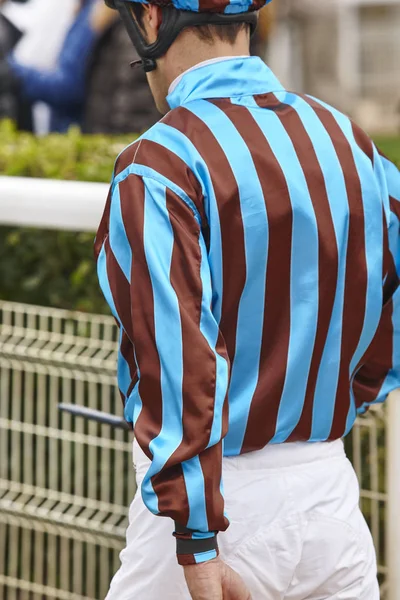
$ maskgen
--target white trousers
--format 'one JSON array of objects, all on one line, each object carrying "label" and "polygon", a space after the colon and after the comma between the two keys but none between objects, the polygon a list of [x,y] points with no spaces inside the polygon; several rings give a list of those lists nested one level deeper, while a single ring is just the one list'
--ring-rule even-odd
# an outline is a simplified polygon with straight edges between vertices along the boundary
[{"label": "white trousers", "polygon": [[[379,591],[376,576],[376,557],[370,532],[359,508],[359,486],[354,470],[345,455],[342,441],[329,443],[296,443],[268,446],[263,450],[231,458],[225,458],[223,462],[223,476],[226,511],[231,523],[227,531],[218,535],[221,558],[241,575],[251,593],[251,600],[379,600]],[[135,442],[134,447],[138,491],[130,508],[126,547],[121,553],[121,567],[114,577],[106,600],[191,600],[184,579],[183,570],[176,562],[172,520],[154,516],[144,507],[139,487],[150,462]]]}]

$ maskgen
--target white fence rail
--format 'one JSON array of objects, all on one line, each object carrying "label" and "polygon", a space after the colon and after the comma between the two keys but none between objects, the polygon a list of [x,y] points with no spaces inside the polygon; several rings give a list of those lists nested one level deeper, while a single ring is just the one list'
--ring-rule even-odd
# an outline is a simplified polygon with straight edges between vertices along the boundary
[{"label": "white fence rail", "polygon": [[[112,318],[0,301],[0,600],[103,600],[109,581],[118,564],[118,553],[123,544],[127,510],[134,491],[130,436],[126,431],[83,420],[58,411],[57,403],[73,403],[119,415],[122,409],[115,383],[115,369],[117,332]],[[361,484],[361,505],[372,532],[377,552],[382,600],[400,600],[400,520],[398,516],[400,493],[400,393],[396,392],[389,401],[387,410],[378,407],[359,420],[347,441],[347,449]],[[0,177],[0,224],[94,231],[99,223],[107,192],[107,185]]]},{"label": "white fence rail", "polygon": [[95,231],[99,224],[104,207],[109,187],[105,184],[97,183],[52,180],[29,178],[0,176],[0,224],[38,227],[43,228],[78,231]]}]

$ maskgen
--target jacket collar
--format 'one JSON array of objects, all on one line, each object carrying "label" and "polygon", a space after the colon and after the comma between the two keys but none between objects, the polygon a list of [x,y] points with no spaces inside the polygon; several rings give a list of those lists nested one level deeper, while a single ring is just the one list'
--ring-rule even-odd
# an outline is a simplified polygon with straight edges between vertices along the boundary
[{"label": "jacket collar", "polygon": [[167,101],[171,109],[195,100],[213,98],[229,98],[283,91],[283,86],[272,72],[259,57],[240,57],[209,64],[201,65],[184,73],[182,77],[173,90],[167,97]]}]

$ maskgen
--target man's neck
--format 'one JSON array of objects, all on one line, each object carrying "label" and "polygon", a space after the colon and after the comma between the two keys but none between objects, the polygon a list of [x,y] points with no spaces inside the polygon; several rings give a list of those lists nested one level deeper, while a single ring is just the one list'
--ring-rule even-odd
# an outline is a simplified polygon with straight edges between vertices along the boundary
[{"label": "man's neck", "polygon": [[[186,72],[207,61],[238,57],[249,56],[249,36],[248,31],[244,30],[239,32],[236,42],[232,44],[218,40],[212,45],[206,42],[199,41],[196,35],[192,32],[188,31],[186,36],[184,31],[180,39],[177,40],[168,53],[166,60],[165,68],[166,82],[169,88],[174,81]],[[189,43],[193,40],[193,44]]]}]

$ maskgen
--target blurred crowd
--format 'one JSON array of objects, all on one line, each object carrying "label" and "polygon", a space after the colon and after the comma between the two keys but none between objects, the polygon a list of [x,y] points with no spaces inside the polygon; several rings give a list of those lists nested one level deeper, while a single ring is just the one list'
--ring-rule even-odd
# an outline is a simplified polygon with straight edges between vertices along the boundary
[{"label": "blurred crowd", "polygon": [[[101,133],[114,134],[143,131],[152,125],[159,117],[155,107],[142,69],[130,69],[130,63],[138,58],[126,32],[116,12],[106,7],[103,0],[0,0],[0,118],[12,118],[20,129],[39,133],[67,131],[70,126],[78,125],[84,133]],[[252,52],[264,57],[270,22],[270,14],[262,12],[258,32],[252,42]]]}]

